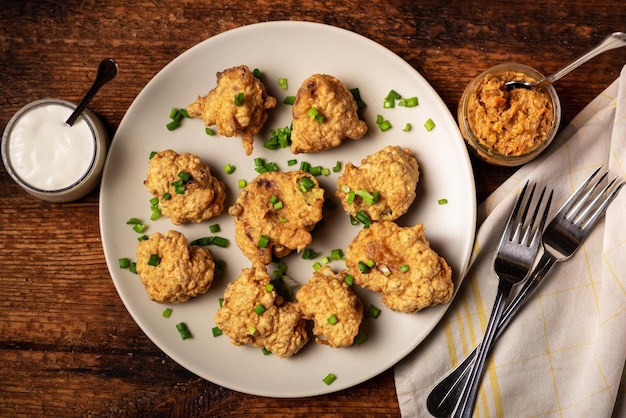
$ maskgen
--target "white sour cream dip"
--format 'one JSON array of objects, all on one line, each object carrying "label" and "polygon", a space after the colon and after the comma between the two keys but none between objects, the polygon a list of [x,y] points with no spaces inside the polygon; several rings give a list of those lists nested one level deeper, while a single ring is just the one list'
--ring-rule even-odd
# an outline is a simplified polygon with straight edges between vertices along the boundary
[{"label": "white sour cream dip", "polygon": [[80,181],[89,171],[94,161],[96,153],[96,140],[92,129],[81,116],[71,127],[64,123],[74,109],[61,103],[48,102],[34,107],[23,113],[13,124],[7,139],[8,156],[13,170],[22,181],[33,188],[45,191],[54,191],[68,188]]}]

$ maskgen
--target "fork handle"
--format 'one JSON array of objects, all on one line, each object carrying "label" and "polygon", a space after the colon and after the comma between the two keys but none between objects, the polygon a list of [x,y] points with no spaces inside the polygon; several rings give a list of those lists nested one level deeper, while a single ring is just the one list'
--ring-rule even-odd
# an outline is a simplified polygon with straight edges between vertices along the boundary
[{"label": "fork handle", "polygon": [[[469,371],[476,358],[478,347],[476,347],[455,369],[450,372],[441,380],[437,384],[431,391],[427,399],[427,408],[432,415],[438,418],[449,417],[455,407],[467,380]],[[505,329],[524,304],[531,296],[544,277],[549,273],[554,265],[559,261],[547,251],[544,251],[539,261],[533,270],[530,277],[524,284],[519,292],[506,308],[498,324],[495,337],[494,342],[501,336]]]}]

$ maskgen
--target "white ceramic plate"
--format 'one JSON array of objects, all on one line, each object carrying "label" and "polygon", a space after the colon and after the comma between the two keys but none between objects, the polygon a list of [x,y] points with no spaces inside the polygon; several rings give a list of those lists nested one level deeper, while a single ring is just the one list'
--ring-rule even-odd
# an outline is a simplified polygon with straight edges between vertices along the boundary
[{"label": "white ceramic plate", "polygon": [[[466,149],[454,120],[438,95],[412,67],[387,49],[357,34],[321,24],[297,22],[269,22],[242,27],[210,38],[180,55],[155,76],[138,96],[123,119],[112,142],[102,180],[100,206],[101,231],[105,255],[117,291],[132,316],[149,338],[174,360],[196,374],[224,387],[251,394],[276,397],[300,397],[329,393],[358,384],[386,370],[412,351],[433,329],[449,305],[432,307],[412,316],[385,309],[378,295],[361,289],[356,290],[367,308],[371,303],[383,310],[378,319],[365,318],[362,327],[369,337],[365,345],[334,349],[311,342],[299,353],[288,360],[262,354],[261,349],[233,346],[225,335],[215,338],[211,331],[220,298],[227,284],[238,276],[241,269],[250,265],[235,244],[231,217],[226,213],[205,223],[175,227],[165,217],[151,223],[149,201],[151,197],[142,183],[146,176],[150,152],[167,149],[198,154],[227,185],[227,207],[233,203],[239,191],[237,185],[239,179],[251,180],[255,175],[253,159],[257,157],[277,163],[282,170],[288,170],[287,161],[292,158],[331,168],[339,161],[359,164],[362,158],[392,143],[411,148],[420,166],[421,173],[416,200],[408,213],[397,222],[404,225],[423,223],[431,246],[448,260],[454,271],[454,281],[458,285],[469,259],[475,230],[475,193],[473,175]],[[138,236],[126,222],[131,217],[139,218],[149,225],[146,234],[176,229],[191,239],[211,235],[208,225],[216,223],[222,228],[218,235],[231,239],[229,248],[210,247],[215,258],[226,260],[228,268],[224,277],[214,282],[208,293],[184,304],[163,306],[149,300],[138,276],[118,267],[118,259],[125,256],[134,260]],[[273,129],[291,124],[291,107],[281,103],[285,95],[295,95],[302,81],[316,72],[334,75],[350,88],[357,87],[367,105],[363,117],[369,125],[369,133],[359,141],[350,141],[333,150],[317,154],[293,156],[288,149],[272,151],[263,148],[263,143]],[[200,119],[184,120],[180,128],[170,132],[165,127],[171,107],[184,107],[216,86],[216,72],[241,64],[260,69],[269,93],[278,98],[279,104],[256,139],[253,156],[246,157],[239,138],[209,137]],[[326,256],[335,248],[345,248],[361,227],[352,225],[340,206],[325,219],[325,226],[314,235],[313,249]],[[290,276],[303,285],[311,276],[313,262],[293,254],[286,258]],[[383,99],[392,88],[405,97],[418,96],[419,107],[383,109]],[[328,197],[334,198],[337,173],[319,179]],[[382,133],[374,123],[378,113],[389,120],[394,128]],[[175,325],[184,321],[193,335],[192,339],[182,340]],[[228,175],[221,169],[227,162],[236,166],[236,173]],[[281,77],[288,78],[289,90],[281,91],[277,81]],[[337,375],[336,381],[328,386],[322,380],[329,372]],[[168,306],[174,310],[169,320],[162,317],[162,311]],[[431,118],[437,126],[429,133],[423,126]],[[332,265],[335,270],[343,268],[344,262],[335,261]],[[412,123],[412,131],[402,131],[406,123]],[[447,205],[437,202],[447,198]]]}]

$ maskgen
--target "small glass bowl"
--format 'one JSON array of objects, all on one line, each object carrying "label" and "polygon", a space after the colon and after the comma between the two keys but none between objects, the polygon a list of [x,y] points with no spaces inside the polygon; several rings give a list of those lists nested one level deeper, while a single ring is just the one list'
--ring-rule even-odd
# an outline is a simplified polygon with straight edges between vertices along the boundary
[{"label": "small glass bowl", "polygon": [[[510,155],[498,152],[494,147],[488,146],[483,138],[478,138],[472,128],[469,116],[471,109],[470,102],[478,87],[488,75],[500,75],[509,72],[521,73],[535,80],[540,80],[544,76],[533,68],[518,63],[505,63],[493,67],[485,71],[475,78],[466,88],[461,98],[458,108],[458,120],[460,131],[465,140],[476,156],[490,164],[504,166],[516,166],[524,164],[532,160],[542,153],[550,144],[558,132],[561,119],[561,105],[556,91],[552,85],[545,88],[548,100],[552,107],[553,114],[550,126],[545,135],[536,145],[523,153]],[[516,80],[506,78],[507,82]]]},{"label": "small glass bowl", "polygon": [[10,120],[2,136],[1,149],[2,160],[7,171],[16,183],[33,196],[49,202],[68,202],[76,200],[86,195],[98,185],[102,173],[108,146],[108,135],[102,123],[91,110],[86,109],[72,126],[65,125],[65,121],[76,107],[75,103],[59,99],[41,99],[28,104],[19,110]]}]

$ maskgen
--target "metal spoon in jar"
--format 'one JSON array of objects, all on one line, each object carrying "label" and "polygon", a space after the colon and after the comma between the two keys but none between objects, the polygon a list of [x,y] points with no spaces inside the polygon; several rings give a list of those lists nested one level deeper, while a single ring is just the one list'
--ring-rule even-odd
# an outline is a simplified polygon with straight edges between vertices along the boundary
[{"label": "metal spoon in jar", "polygon": [[72,126],[80,115],[102,86],[116,77],[118,69],[117,64],[112,58],[106,58],[100,62],[97,72],[96,78],[91,87],[78,105],[66,121],[67,125]]},{"label": "metal spoon in jar", "polygon": [[614,32],[596,46],[580,57],[561,69],[549,76],[534,82],[512,81],[505,83],[506,89],[510,90],[518,88],[531,89],[541,89],[551,84],[589,60],[606,51],[626,46],[626,33],[620,32]]}]

